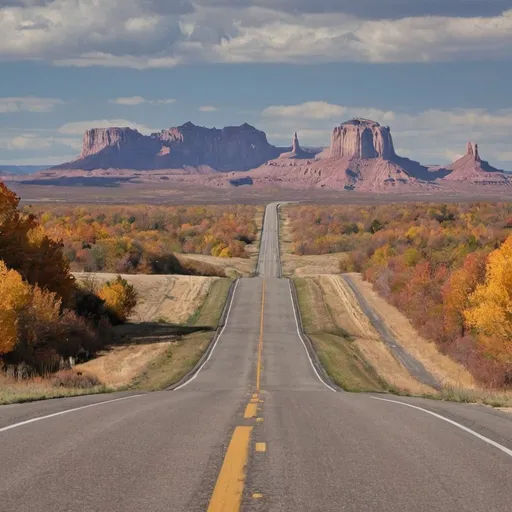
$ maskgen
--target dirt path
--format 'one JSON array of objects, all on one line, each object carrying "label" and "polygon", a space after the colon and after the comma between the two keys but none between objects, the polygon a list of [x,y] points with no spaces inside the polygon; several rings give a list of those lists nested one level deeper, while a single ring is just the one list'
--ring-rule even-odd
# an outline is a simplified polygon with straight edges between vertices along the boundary
[{"label": "dirt path", "polygon": [[386,324],[382,317],[370,306],[354,283],[349,275],[343,275],[342,277],[354,294],[362,311],[367,317],[376,331],[378,332],[381,338],[404,367],[408,370],[410,374],[420,382],[435,389],[440,389],[440,383],[430,372],[426,370],[423,364],[409,353],[397,340]]},{"label": "dirt path", "polygon": [[396,345],[401,347],[404,351],[421,364],[428,373],[435,378],[437,382],[444,386],[463,389],[479,389],[468,370],[447,356],[440,353],[435,344],[421,337],[405,316],[393,306],[375,292],[371,284],[363,280],[360,274],[353,273],[342,276],[358,295],[358,299],[362,300],[368,309],[369,313],[380,326],[384,328],[388,340],[395,340]]},{"label": "dirt path", "polygon": [[[314,281],[319,291],[315,302],[322,301],[325,305],[332,322],[348,334],[359,353],[381,378],[392,388],[416,394],[428,394],[436,392],[433,388],[422,383],[412,376],[402,363],[396,358],[391,350],[384,342],[379,334],[363,311],[353,291],[340,275],[322,275],[315,278],[308,278],[308,281]],[[331,328],[326,322],[327,314],[317,315],[318,321],[322,323],[325,329]]]}]

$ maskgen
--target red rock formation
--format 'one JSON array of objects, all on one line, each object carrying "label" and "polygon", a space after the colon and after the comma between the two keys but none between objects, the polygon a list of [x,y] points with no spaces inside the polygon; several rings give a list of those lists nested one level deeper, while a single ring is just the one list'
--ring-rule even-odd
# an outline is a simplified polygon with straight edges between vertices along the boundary
[{"label": "red rock formation", "polygon": [[86,131],[83,138],[82,151],[79,158],[83,159],[91,155],[98,153],[108,147],[116,148],[118,151],[122,150],[122,145],[135,144],[140,141],[143,136],[139,131],[128,128],[95,128]]},{"label": "red rock formation", "polygon": [[300,144],[299,143],[298,136],[297,132],[295,132],[292,144],[292,153],[296,155],[297,154],[301,152]]},{"label": "red rock formation", "polygon": [[186,124],[147,136],[129,128],[92,129],[87,131],[84,137],[81,155],[77,160],[54,167],[52,170],[77,169],[90,171],[98,169],[118,169],[151,170],[207,166],[217,170],[227,171],[234,170],[246,170],[257,167],[270,160],[279,156],[284,150],[273,146],[268,143],[265,133],[247,124],[237,127],[228,127],[221,129],[210,129],[196,126],[191,123]]},{"label": "red rock formation", "polygon": [[330,148],[317,155],[310,154],[306,157],[298,142],[298,137],[294,135],[293,152],[283,154],[278,158],[247,174],[256,186],[262,183],[269,185],[273,183],[298,188],[322,188],[369,191],[426,190],[435,187],[426,183],[405,169],[406,165],[416,171],[427,172],[426,168],[416,162],[396,156],[390,131],[388,127],[382,127],[376,122],[363,119],[354,119],[334,128]]},{"label": "red rock formation", "polygon": [[446,167],[446,169],[450,173],[443,179],[449,181],[454,181],[488,185],[512,185],[512,181],[507,174],[500,170],[491,166],[488,162],[481,160],[479,153],[478,144],[472,145],[471,142],[468,142],[466,154],[457,161]]},{"label": "red rock formation", "polygon": [[365,159],[382,158],[386,160],[391,160],[395,155],[393,143],[389,127],[383,127],[378,123],[370,120],[362,119],[353,119],[335,128],[331,138],[331,143],[329,154],[330,158],[361,158]]}]

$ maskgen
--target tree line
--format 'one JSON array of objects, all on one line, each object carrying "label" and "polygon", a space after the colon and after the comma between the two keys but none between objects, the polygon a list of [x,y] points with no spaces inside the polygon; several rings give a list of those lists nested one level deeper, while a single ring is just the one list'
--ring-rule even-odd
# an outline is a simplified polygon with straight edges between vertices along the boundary
[{"label": "tree line", "polygon": [[406,315],[423,336],[434,341],[442,351],[465,365],[481,383],[495,387],[512,386],[512,203],[480,203],[467,204],[396,204],[373,206],[332,206],[328,207],[302,206],[288,208],[294,251],[298,254],[346,253],[340,260],[340,272],[360,271],[379,293]]},{"label": "tree line", "polygon": [[[91,271],[129,273],[195,273],[194,269],[182,267],[173,254],[202,254],[225,258],[237,257],[248,258],[247,246],[256,240],[258,231],[256,220],[257,206],[151,206],[134,205],[126,206],[53,206],[26,208],[26,212],[35,215],[40,223],[42,232],[53,239],[62,241],[63,253],[73,271]],[[196,272],[214,274],[219,273],[214,269],[201,268]]]},{"label": "tree line", "polygon": [[134,288],[120,277],[105,284],[100,290],[91,290],[78,286],[70,271],[70,266],[64,252],[62,243],[48,236],[34,215],[20,211],[18,197],[0,181],[0,370],[16,369],[18,375],[27,376],[55,371],[61,367],[66,358],[75,357],[80,353],[94,353],[110,341],[110,325],[124,322],[137,303]]}]

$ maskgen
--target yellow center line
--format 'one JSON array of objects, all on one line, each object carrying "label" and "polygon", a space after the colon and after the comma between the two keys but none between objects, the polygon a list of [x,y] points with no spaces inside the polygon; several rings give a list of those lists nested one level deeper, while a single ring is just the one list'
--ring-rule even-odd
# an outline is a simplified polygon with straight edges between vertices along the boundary
[{"label": "yellow center line", "polygon": [[249,403],[246,408],[245,411],[244,418],[246,419],[253,418],[257,413],[257,404],[253,403]]},{"label": "yellow center line", "polygon": [[240,508],[245,481],[245,468],[248,460],[250,439],[253,427],[245,426],[239,426],[235,429],[230,443],[209,504],[208,512],[237,512]]},{"label": "yellow center line", "polygon": [[263,280],[262,291],[261,307],[260,318],[260,333],[258,347],[258,358],[257,362],[256,383],[256,390],[258,394],[260,391],[261,369],[263,342],[264,317],[265,295],[266,282],[267,281]]}]

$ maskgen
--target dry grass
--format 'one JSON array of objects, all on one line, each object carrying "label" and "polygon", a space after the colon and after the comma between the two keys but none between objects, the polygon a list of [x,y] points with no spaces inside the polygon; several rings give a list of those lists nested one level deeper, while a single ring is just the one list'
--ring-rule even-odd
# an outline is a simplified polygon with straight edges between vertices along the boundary
[{"label": "dry grass", "polygon": [[[121,343],[110,347],[93,360],[75,367],[74,371],[86,374],[100,381],[101,385],[85,389],[73,387],[56,387],[53,377],[18,381],[0,375],[0,404],[20,402],[113,391],[123,389],[157,390],[167,387],[181,379],[197,362],[210,343],[224,306],[231,283],[229,279],[176,276],[155,276],[132,275],[126,276],[140,294],[140,301],[131,323],[114,328]],[[113,274],[94,274],[99,284],[111,278]],[[67,377],[59,382],[72,382]]]},{"label": "dry grass", "polygon": [[[135,287],[138,297],[138,303],[129,320],[136,323],[145,322],[155,322],[162,321],[174,324],[184,324],[203,303],[214,283],[222,278],[213,277],[162,275],[127,275],[121,276]],[[98,287],[107,281],[115,278],[117,274],[105,273],[75,273],[75,277],[80,281],[85,279],[95,282]]]},{"label": "dry grass", "polygon": [[26,402],[56,398],[75,396],[89,394],[105,393],[112,390],[103,385],[86,388],[73,387],[67,388],[56,386],[51,379],[33,379],[21,381],[6,377],[5,375],[0,374],[0,405]]},{"label": "dry grass", "polygon": [[337,253],[322,255],[308,255],[300,256],[284,252],[282,258],[283,275],[291,277],[309,277],[324,274],[333,274],[339,272],[340,266],[340,261],[345,257],[345,253]]},{"label": "dry grass", "polygon": [[386,389],[386,385],[362,356],[356,344],[349,334],[337,324],[334,313],[324,299],[323,291],[317,279],[311,278],[296,278],[296,284],[299,303],[305,331],[309,335],[320,360],[326,371],[336,384],[348,391],[382,391]]},{"label": "dry grass", "polygon": [[[163,387],[167,387],[178,380],[196,364],[213,336],[213,332],[219,321],[231,283],[229,279],[201,278],[186,278],[180,277],[172,290],[174,294],[181,290],[181,301],[188,301],[189,307],[182,308],[177,315],[174,310],[174,323],[182,326],[169,325],[161,322],[161,310],[152,308],[146,311],[144,323],[136,323],[119,327],[116,332],[123,337],[123,345],[114,346],[97,358],[77,367],[97,376],[101,381],[110,387],[120,388],[134,386],[138,389],[156,389],[157,383],[161,382]],[[206,296],[203,286],[197,287],[198,283],[208,283]],[[186,327],[197,327],[200,332],[185,333],[191,330]],[[188,281],[189,287],[188,293],[185,289]],[[174,280],[177,276],[168,276]],[[147,311],[151,312],[153,316],[149,315]]]},{"label": "dry grass", "polygon": [[94,375],[102,382],[108,386],[117,389],[125,387],[131,384],[146,368],[152,361],[164,355],[171,347],[172,341],[146,344],[127,345],[115,346],[104,352],[99,357],[80,365],[75,366],[78,371],[85,371]]},{"label": "dry grass", "polygon": [[[349,379],[349,387],[345,381],[342,387],[354,390],[373,390],[396,389],[406,393],[417,394],[434,393],[433,389],[418,382],[396,359],[375,330],[366,316],[360,308],[352,292],[338,276],[323,275],[313,278],[296,279],[297,285],[308,298],[301,298],[301,310],[305,318],[304,322],[308,333],[313,334],[312,338],[317,349],[325,353],[324,358],[320,357],[330,376],[339,382],[343,380],[343,374],[355,376]],[[329,340],[331,347],[337,344],[338,357],[334,357],[332,350],[329,352],[326,347],[317,343],[318,336],[313,333],[322,333],[324,345]],[[332,334],[342,332],[346,341],[333,339]],[[347,348],[346,339],[350,340],[351,349]],[[339,353],[342,348],[344,353],[342,358]],[[327,337],[323,333],[331,333]]]},{"label": "dry grass", "polygon": [[436,345],[421,337],[408,320],[398,309],[388,303],[375,292],[371,284],[364,281],[359,274],[350,274],[352,279],[368,303],[386,323],[396,339],[411,355],[423,364],[425,368],[441,382],[447,388],[478,389],[477,384],[467,369],[447,356],[440,353]]},{"label": "dry grass", "polygon": [[186,254],[188,255],[179,255],[180,260],[186,261],[187,260],[195,262],[207,263],[223,269],[227,277],[233,278],[249,276],[253,273],[256,266],[257,258],[257,248],[256,252],[251,248],[251,256],[248,258],[223,258],[206,255]]},{"label": "dry grass", "polygon": [[320,276],[318,280],[322,290],[324,299],[332,311],[338,325],[347,331],[353,338],[360,352],[365,359],[377,372],[382,379],[390,386],[408,393],[417,394],[434,393],[433,389],[417,381],[394,356],[388,346],[384,343],[366,315],[362,311],[357,300],[352,291],[339,276]]},{"label": "dry grass", "polygon": [[226,300],[232,282],[228,279],[219,279],[210,286],[209,292],[200,307],[196,309],[195,313],[188,318],[187,325],[216,328],[219,322]]},{"label": "dry grass", "polygon": [[208,346],[212,338],[212,333],[203,331],[188,335],[183,337],[171,344],[167,351],[160,356],[154,358],[147,364],[145,369],[131,384],[131,389],[135,389],[149,391],[154,391],[164,389],[179,381],[183,377],[196,365]]}]

